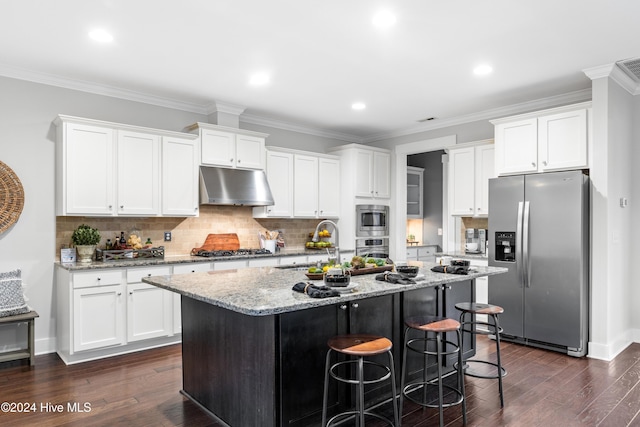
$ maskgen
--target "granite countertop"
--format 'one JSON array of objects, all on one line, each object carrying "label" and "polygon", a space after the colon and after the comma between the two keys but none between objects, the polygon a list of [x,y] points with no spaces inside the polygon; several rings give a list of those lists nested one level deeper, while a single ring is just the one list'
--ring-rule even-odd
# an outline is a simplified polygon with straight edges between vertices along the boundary
[{"label": "granite countertop", "polygon": [[260,258],[282,257],[293,256],[326,255],[326,252],[316,250],[296,249],[285,249],[272,254],[240,255],[236,256],[212,257],[211,258],[187,255],[183,256],[168,256],[164,258],[152,258],[128,260],[108,261],[109,262],[96,261],[89,263],[62,263],[58,261],[54,263],[62,268],[72,271],[112,268],[120,268],[150,266],[155,266],[175,264],[215,262],[221,262],[237,260],[246,260]]},{"label": "granite countertop", "polygon": [[[495,267],[477,267],[467,275],[435,273],[429,269],[436,264],[424,262],[413,285],[401,285],[375,280],[375,274],[353,276],[350,286],[356,286],[352,292],[342,294],[338,297],[319,299],[311,298],[306,295],[292,290],[294,284],[308,281],[304,269],[294,268],[263,267],[259,268],[245,268],[236,270],[214,271],[166,276],[145,277],[141,281],[178,293],[182,295],[243,314],[255,316],[263,316],[294,311],[401,292],[449,283],[453,283],[506,272],[507,268]],[[322,285],[322,281],[309,281],[314,284]]]},{"label": "granite countertop", "polygon": [[488,254],[484,253],[485,254],[470,254],[463,251],[455,251],[451,252],[436,252],[435,255],[436,257],[449,256],[456,258],[469,259],[473,259],[488,260]]}]

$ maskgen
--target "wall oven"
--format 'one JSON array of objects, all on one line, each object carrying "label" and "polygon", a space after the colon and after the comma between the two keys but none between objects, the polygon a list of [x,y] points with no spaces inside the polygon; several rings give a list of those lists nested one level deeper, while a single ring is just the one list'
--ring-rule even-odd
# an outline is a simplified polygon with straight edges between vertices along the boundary
[{"label": "wall oven", "polygon": [[389,207],[382,205],[356,205],[356,237],[389,237]]},{"label": "wall oven", "polygon": [[389,254],[389,239],[386,237],[373,237],[369,238],[356,238],[356,256],[364,256],[376,258],[388,258]]}]

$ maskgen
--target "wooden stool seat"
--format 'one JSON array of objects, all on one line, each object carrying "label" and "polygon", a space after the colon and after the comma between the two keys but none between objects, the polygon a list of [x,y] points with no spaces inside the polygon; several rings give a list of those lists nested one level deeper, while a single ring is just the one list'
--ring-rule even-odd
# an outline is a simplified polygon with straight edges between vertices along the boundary
[{"label": "wooden stool seat", "polygon": [[405,319],[405,325],[410,328],[427,332],[454,332],[460,329],[460,323],[455,319],[433,316],[415,316]]},{"label": "wooden stool seat", "polygon": [[0,362],[10,361],[24,359],[29,359],[29,364],[34,366],[35,360],[35,350],[34,346],[35,326],[34,327],[35,319],[40,315],[35,311],[31,311],[26,313],[10,316],[0,317],[0,325],[6,324],[27,323],[28,327],[27,347],[26,349],[7,352],[0,354]]},{"label": "wooden stool seat", "polygon": [[382,336],[361,334],[355,334],[351,335],[347,335],[337,336],[330,339],[327,344],[331,349],[340,353],[356,356],[371,356],[384,353],[390,351],[392,347],[392,342],[388,339]]},{"label": "wooden stool seat", "polygon": [[502,307],[495,305],[483,303],[478,303],[464,302],[462,303],[458,303],[454,306],[459,310],[465,312],[476,314],[483,314],[492,315],[505,313]]},{"label": "wooden stool seat", "polygon": [[[364,334],[337,335],[329,339],[327,343],[329,349],[326,354],[322,417],[322,427],[327,427],[340,424],[350,418],[355,418],[357,426],[364,427],[366,416],[372,417],[394,427],[401,427],[396,391],[395,372],[391,341],[385,337],[376,335]],[[328,402],[329,382],[331,378],[345,384],[356,386],[355,397],[355,406],[352,410],[348,410],[336,414],[327,420],[328,414]],[[365,386],[382,382],[390,379],[391,401],[394,416],[392,421],[381,413],[373,412],[378,406],[365,407]],[[364,360],[369,357],[387,353],[388,364],[384,364],[375,359],[371,360]],[[332,352],[340,353],[351,357],[340,356],[335,363],[331,364],[331,356]],[[365,377],[365,370],[369,373]]]}]

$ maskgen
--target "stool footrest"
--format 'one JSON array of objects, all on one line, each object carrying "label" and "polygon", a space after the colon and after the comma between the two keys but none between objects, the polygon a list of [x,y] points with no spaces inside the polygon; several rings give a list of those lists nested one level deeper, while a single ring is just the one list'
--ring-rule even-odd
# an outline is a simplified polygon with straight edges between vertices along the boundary
[{"label": "stool footrest", "polygon": [[[507,370],[503,367],[499,368],[497,363],[483,360],[467,360],[464,365],[464,374],[468,376],[479,378],[488,379],[497,379],[501,376],[498,373],[500,370],[504,378],[507,374]],[[494,373],[484,373],[481,368],[473,368],[470,364],[481,364],[485,366],[491,367]]]},{"label": "stool footrest", "polygon": [[[326,427],[328,427],[335,423],[339,425],[341,424],[349,418],[358,416],[361,414],[357,411],[347,411],[336,415],[329,419],[326,424]],[[386,423],[392,426],[396,426],[393,422],[387,418],[379,414],[374,413],[367,410],[363,411],[365,416],[373,417]]]},{"label": "stool footrest", "polygon": [[[429,400],[435,403],[433,403],[425,402],[411,396],[410,393],[412,393],[423,389],[425,385],[434,386],[434,382],[437,381],[437,378],[433,380],[424,382],[413,382],[405,386],[402,392],[407,399],[420,406],[432,408],[439,408],[438,398],[436,389],[432,389],[431,393],[435,395]],[[443,389],[447,389],[451,393],[445,393],[443,398],[451,397],[451,395],[455,395],[455,400],[442,402],[442,407],[445,408],[461,404],[464,398],[460,390],[450,385],[443,384]]]}]

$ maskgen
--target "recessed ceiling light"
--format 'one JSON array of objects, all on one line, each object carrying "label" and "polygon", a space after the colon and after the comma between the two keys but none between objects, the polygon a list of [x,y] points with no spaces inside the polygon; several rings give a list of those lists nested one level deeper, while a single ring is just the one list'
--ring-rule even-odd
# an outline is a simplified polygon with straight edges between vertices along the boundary
[{"label": "recessed ceiling light", "polygon": [[89,37],[95,41],[103,43],[107,43],[113,41],[113,36],[109,33],[106,31],[102,29],[96,29],[89,32]]},{"label": "recessed ceiling light", "polygon": [[251,76],[251,77],[249,81],[250,84],[256,86],[260,86],[265,85],[269,83],[270,79],[269,75],[265,73],[258,73]]},{"label": "recessed ceiling light", "polygon": [[377,13],[373,17],[372,21],[375,26],[379,28],[388,28],[392,26],[396,23],[396,16],[391,12],[387,10],[382,10]]},{"label": "recessed ceiling light", "polygon": [[474,75],[482,76],[487,75],[492,73],[493,69],[490,65],[486,64],[483,64],[476,66],[473,71]]},{"label": "recessed ceiling light", "polygon": [[360,102],[355,102],[357,103],[352,104],[352,109],[357,110],[362,110],[366,108],[366,106],[364,103]]}]

